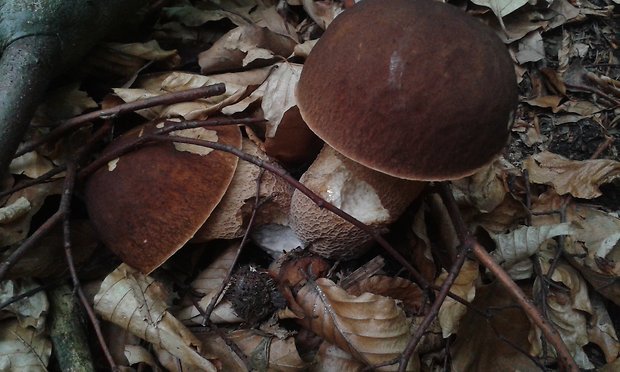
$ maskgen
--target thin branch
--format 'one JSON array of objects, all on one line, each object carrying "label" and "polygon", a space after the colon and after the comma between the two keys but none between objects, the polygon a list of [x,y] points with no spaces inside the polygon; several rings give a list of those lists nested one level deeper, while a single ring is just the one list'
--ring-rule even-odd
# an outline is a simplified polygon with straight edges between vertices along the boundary
[{"label": "thin branch", "polygon": [[21,149],[16,152],[15,157],[20,156],[28,152],[32,151],[41,144],[55,140],[59,138],[68,131],[82,126],[93,120],[98,119],[112,118],[118,115],[160,105],[168,105],[181,102],[191,101],[196,99],[220,95],[225,92],[225,86],[222,82],[214,85],[181,91],[123,104],[107,109],[103,109],[87,113],[64,121],[51,131],[45,136],[24,145]]}]

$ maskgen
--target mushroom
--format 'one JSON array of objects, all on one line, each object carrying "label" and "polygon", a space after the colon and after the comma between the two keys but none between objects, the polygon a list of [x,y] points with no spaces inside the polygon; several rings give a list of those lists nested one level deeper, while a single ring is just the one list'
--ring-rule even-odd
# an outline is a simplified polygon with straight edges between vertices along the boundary
[{"label": "mushroom", "polygon": [[[232,179],[238,160],[234,155],[198,146],[172,142],[163,142],[142,147],[113,160],[95,172],[87,181],[85,193],[88,212],[95,228],[104,244],[126,263],[146,274],[157,268],[194,236],[223,197]],[[231,126],[210,129],[198,128],[173,131],[171,135],[204,139],[239,148],[241,144],[241,134],[239,128]],[[170,122],[159,121],[150,123],[132,130],[121,136],[105,149],[102,156],[130,143],[144,134],[166,127]]]},{"label": "mushroom", "polygon": [[[218,239],[231,239],[238,238],[243,236],[255,205],[257,182],[261,173],[261,168],[249,162],[241,161],[238,165],[226,194],[206,222],[195,235],[193,241],[197,242]],[[286,223],[293,187],[272,173],[265,172],[261,178],[259,194],[260,206],[257,212],[253,227],[256,228],[266,224],[277,224],[282,225]],[[258,146],[248,139],[242,139],[242,149],[245,153],[265,160],[272,161]]]},{"label": "mushroom", "polygon": [[[500,39],[485,25],[452,6],[431,0],[365,0],[338,16],[319,40],[306,60],[297,88],[297,96],[300,112],[310,129],[336,151],[325,148],[301,180],[314,191],[359,219],[375,227],[385,226],[395,220],[422,188],[420,183],[458,179],[471,175],[494,159],[507,143],[517,99],[516,79],[511,59]],[[291,203],[291,226],[303,242],[314,251],[331,258],[349,258],[361,254],[369,237],[350,224],[311,204],[296,190]],[[357,204],[365,197],[367,206],[384,214],[379,218],[366,216],[369,207],[346,209],[346,198]],[[373,170],[360,173],[362,167]]]}]

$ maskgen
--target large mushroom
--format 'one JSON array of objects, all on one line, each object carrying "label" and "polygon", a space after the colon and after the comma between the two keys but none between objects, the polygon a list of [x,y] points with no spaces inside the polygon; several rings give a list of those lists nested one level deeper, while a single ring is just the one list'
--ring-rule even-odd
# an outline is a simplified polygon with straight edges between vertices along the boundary
[{"label": "large mushroom", "polygon": [[[87,181],[85,193],[89,215],[103,243],[126,263],[146,274],[157,268],[192,238],[210,215],[224,195],[233,177],[238,161],[237,156],[199,146],[173,142],[163,142],[142,147],[113,160],[95,172]],[[235,126],[187,129],[170,132],[171,135],[208,140],[239,148],[242,140],[239,128]],[[139,137],[167,127],[171,122],[160,120],[136,128],[115,139],[103,152],[102,157],[132,142]]]},{"label": "large mushroom", "polygon": [[[310,188],[357,218],[376,228],[392,223],[421,190],[420,182],[458,179],[472,174],[495,158],[506,145],[517,100],[516,81],[512,62],[504,45],[491,29],[453,6],[430,0],[365,0],[340,15],[329,26],[307,58],[297,88],[298,105],[302,116],[311,130],[335,150],[325,148],[302,179]],[[369,237],[350,224],[315,206],[296,190],[291,203],[291,226],[303,242],[317,253],[334,258],[348,258],[361,254]],[[379,215],[367,216],[371,209],[378,211]],[[351,207],[361,205],[364,198],[365,208]]]}]

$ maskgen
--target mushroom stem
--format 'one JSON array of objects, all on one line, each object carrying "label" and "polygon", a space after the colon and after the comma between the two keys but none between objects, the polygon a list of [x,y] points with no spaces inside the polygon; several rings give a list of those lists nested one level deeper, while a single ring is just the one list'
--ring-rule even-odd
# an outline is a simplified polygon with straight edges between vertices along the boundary
[{"label": "mushroom stem", "polygon": [[[386,175],[349,160],[326,144],[321,152],[300,180],[305,185],[324,199],[367,225],[379,230],[383,229],[396,220],[419,194],[427,183],[425,182],[406,180]],[[360,256],[369,248],[372,238],[361,229],[318,206],[299,192],[295,191],[291,202],[290,225],[302,242],[312,251],[328,258],[339,259],[348,259]]]}]

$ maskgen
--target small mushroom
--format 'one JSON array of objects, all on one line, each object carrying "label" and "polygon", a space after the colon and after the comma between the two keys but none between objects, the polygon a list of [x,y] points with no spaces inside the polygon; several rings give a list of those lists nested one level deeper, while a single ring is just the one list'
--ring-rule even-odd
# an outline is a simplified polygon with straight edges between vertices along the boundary
[{"label": "small mushroom", "polygon": [[[505,47],[491,29],[453,6],[430,0],[365,0],[338,16],[315,45],[304,65],[297,89],[298,107],[309,128],[336,151],[325,149],[302,178],[303,182],[330,202],[346,207],[337,195],[344,195],[358,203],[365,197],[368,207],[347,210],[355,217],[375,227],[384,226],[394,220],[415,197],[422,187],[406,183],[458,179],[472,174],[495,158],[506,145],[517,101],[517,89],[513,65]],[[361,254],[369,237],[345,221],[338,222],[330,213],[310,204],[297,190],[291,203],[291,225],[302,241],[315,252],[331,258],[349,258]],[[388,219],[368,218],[369,209],[390,211]],[[377,172],[358,173],[362,165]],[[371,181],[371,174],[382,179]],[[401,205],[392,204],[398,198]]]},{"label": "small mushroom", "polygon": [[[87,181],[85,193],[88,211],[95,228],[104,244],[126,263],[146,274],[157,268],[194,236],[223,197],[230,183],[239,159],[233,155],[199,146],[173,142],[163,142],[157,144],[147,145],[113,160],[95,172]],[[241,144],[241,132],[236,126],[211,128],[200,128],[172,131],[171,135],[204,139],[239,148]],[[159,121],[136,128],[119,137],[103,151],[103,156],[147,133],[171,124]]]}]

